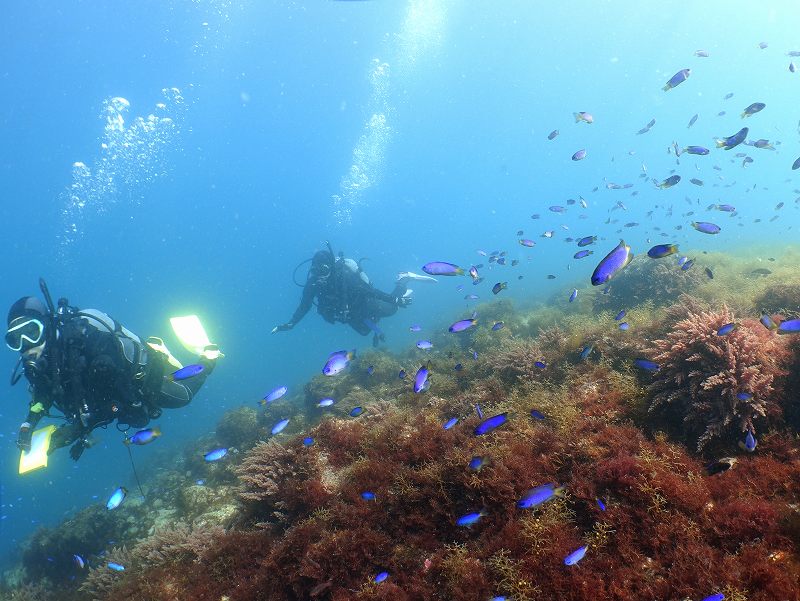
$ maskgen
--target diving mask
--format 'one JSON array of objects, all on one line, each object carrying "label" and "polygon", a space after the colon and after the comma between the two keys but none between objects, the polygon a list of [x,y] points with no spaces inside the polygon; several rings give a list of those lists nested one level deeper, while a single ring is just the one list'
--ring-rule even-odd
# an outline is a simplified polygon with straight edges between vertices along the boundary
[{"label": "diving mask", "polygon": [[38,319],[26,317],[19,317],[10,324],[5,337],[6,345],[13,351],[21,351],[38,345],[42,342],[44,335],[44,323]]}]

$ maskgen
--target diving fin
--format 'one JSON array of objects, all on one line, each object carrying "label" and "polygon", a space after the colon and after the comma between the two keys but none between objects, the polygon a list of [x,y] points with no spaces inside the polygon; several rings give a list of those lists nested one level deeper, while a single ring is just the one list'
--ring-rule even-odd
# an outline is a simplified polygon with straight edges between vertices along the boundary
[{"label": "diving fin", "polygon": [[30,451],[22,451],[20,456],[19,469],[19,474],[21,475],[39,468],[46,467],[48,463],[48,452],[52,435],[58,427],[54,425],[49,425],[33,432],[31,438],[31,447]]},{"label": "diving fin", "polygon": [[204,348],[211,344],[206,332],[199,319],[196,315],[191,315],[187,316],[169,318],[171,325],[176,336],[182,345],[190,352],[196,355],[202,354]]},{"label": "diving fin", "polygon": [[156,351],[161,353],[166,356],[168,363],[176,370],[181,369],[183,366],[170,352],[161,338],[155,337],[149,337],[146,341],[147,345]]},{"label": "diving fin", "polygon": [[434,278],[430,276],[418,274],[411,272],[399,272],[396,281],[399,282],[403,281],[406,282],[409,280],[423,281],[427,281],[435,283],[439,282]]}]

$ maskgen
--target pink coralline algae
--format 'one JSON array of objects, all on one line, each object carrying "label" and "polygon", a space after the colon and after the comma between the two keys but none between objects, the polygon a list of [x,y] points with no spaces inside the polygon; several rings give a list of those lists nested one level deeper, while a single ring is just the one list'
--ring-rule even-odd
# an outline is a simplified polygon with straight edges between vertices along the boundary
[{"label": "pink coralline algae", "polygon": [[[775,381],[786,374],[785,368],[791,355],[786,338],[777,336],[753,319],[736,320],[727,307],[717,312],[689,312],[686,318],[677,321],[665,338],[654,341],[650,358],[661,366],[650,388],[653,395],[649,411],[664,411],[682,418],[687,439],[697,440],[697,450],[702,450],[712,440],[740,439],[743,432],[755,430],[754,420],[759,417],[770,418],[780,415],[780,388]],[[720,328],[733,322],[736,326],[730,333],[719,335]]]}]

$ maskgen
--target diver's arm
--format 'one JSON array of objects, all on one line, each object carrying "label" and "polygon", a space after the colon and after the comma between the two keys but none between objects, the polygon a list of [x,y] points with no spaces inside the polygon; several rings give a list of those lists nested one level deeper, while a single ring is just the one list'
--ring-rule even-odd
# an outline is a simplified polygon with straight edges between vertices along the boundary
[{"label": "diver's arm", "polygon": [[216,359],[211,359],[201,356],[198,360],[198,364],[202,365],[204,369],[198,374],[187,379],[178,381],[174,380],[171,375],[167,375],[162,378],[162,384],[155,404],[162,408],[179,408],[189,404],[195,395],[205,382],[207,377],[211,374],[215,367],[216,363]]},{"label": "diver's arm", "polygon": [[32,433],[43,416],[49,409],[52,403],[48,395],[42,394],[34,388],[34,393],[29,405],[29,410],[25,421],[20,425],[17,443],[18,448],[28,451],[30,450]]},{"label": "diver's arm", "polygon": [[304,287],[300,303],[289,322],[276,326],[272,331],[273,333],[277,331],[285,331],[294,327],[309,311],[313,303],[313,299],[316,294],[316,287],[309,283],[307,283]]}]

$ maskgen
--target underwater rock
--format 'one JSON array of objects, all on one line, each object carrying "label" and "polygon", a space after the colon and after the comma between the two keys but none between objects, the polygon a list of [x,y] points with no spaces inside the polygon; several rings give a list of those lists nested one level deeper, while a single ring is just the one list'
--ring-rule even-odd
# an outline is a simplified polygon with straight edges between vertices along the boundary
[{"label": "underwater rock", "polygon": [[631,307],[649,302],[658,307],[666,306],[675,302],[681,294],[690,293],[707,281],[707,275],[697,267],[683,271],[676,262],[669,259],[650,259],[644,256],[632,262],[621,276],[611,281],[609,293],[605,294],[600,290],[596,291],[593,300],[594,311],[598,313],[605,311],[616,310],[620,307]]},{"label": "underwater rock", "polygon": [[222,447],[235,447],[241,450],[252,447],[264,435],[264,428],[259,424],[257,411],[249,407],[242,407],[226,412],[220,420],[216,428],[216,437]]},{"label": "underwater rock", "polygon": [[756,308],[768,314],[782,314],[786,316],[796,316],[800,315],[800,285],[796,284],[791,284],[779,283],[766,288],[754,301]]}]

